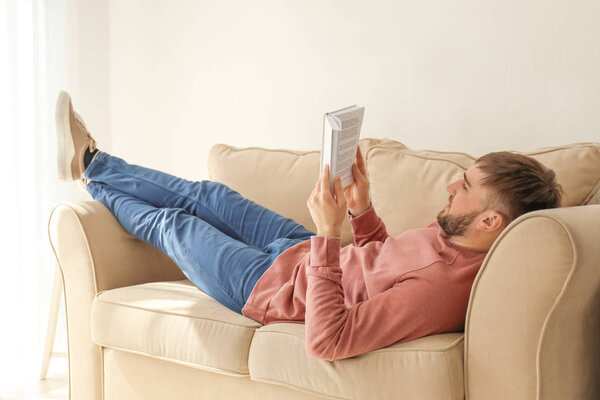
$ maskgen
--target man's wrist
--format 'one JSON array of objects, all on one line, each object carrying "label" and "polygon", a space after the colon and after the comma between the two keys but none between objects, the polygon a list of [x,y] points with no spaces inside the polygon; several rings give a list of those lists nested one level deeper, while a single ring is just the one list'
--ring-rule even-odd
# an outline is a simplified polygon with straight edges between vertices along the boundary
[{"label": "man's wrist", "polygon": [[330,237],[341,237],[341,230],[339,231],[335,230],[333,231],[329,231],[325,230],[327,231],[317,231],[317,236]]},{"label": "man's wrist", "polygon": [[371,202],[369,202],[369,204],[367,206],[359,207],[353,209],[349,209],[349,211],[353,217],[356,217],[362,214],[368,210],[371,206]]}]

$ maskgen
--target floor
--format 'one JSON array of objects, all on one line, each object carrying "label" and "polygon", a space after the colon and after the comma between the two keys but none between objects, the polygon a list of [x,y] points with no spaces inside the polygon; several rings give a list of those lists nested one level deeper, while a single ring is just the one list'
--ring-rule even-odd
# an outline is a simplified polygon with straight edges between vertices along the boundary
[{"label": "floor", "polygon": [[68,367],[66,358],[60,358],[56,357],[51,360],[46,380],[41,380],[34,378],[18,385],[12,384],[7,387],[0,386],[0,400],[68,400]]}]

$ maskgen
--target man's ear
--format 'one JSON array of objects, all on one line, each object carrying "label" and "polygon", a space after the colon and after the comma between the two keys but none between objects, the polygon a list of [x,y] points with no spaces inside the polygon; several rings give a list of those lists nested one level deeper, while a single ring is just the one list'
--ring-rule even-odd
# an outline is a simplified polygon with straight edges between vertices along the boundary
[{"label": "man's ear", "polygon": [[492,232],[503,229],[505,225],[505,220],[504,216],[497,212],[492,210],[485,210],[482,214],[478,220],[476,224],[476,228],[480,231],[487,232]]}]

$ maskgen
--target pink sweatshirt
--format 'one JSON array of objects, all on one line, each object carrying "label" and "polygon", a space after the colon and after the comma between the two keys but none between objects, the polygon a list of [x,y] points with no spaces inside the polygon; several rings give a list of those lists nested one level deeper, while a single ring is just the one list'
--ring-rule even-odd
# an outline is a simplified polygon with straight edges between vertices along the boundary
[{"label": "pink sweatshirt", "polygon": [[315,236],[284,251],[258,281],[242,310],[244,315],[266,325],[278,322],[306,323],[306,352],[312,356],[329,360],[343,359],[402,342],[433,334],[463,331],[471,285],[488,251],[467,248],[453,243],[435,221],[426,228],[407,231],[394,237],[388,235],[384,224],[372,207],[356,218],[348,214],[354,236],[354,244],[340,248],[341,238]]}]

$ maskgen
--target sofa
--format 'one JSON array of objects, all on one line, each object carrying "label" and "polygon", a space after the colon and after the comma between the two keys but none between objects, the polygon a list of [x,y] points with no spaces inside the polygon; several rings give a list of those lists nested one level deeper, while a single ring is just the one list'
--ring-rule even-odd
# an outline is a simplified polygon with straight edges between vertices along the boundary
[{"label": "sofa", "polygon": [[[409,400],[510,399],[600,399],[600,143],[577,143],[525,152],[554,170],[564,190],[561,208],[530,212],[513,221],[500,235],[488,253],[472,286],[464,330],[419,338],[346,359],[329,361],[309,356],[305,351],[304,324],[280,323],[264,326],[221,305],[189,282],[178,267],[162,252],[128,234],[105,206],[94,200],[58,204],[52,211],[47,231],[63,278],[67,322],[70,399],[147,399],[404,399]],[[446,187],[477,160],[467,153],[412,149],[392,139],[364,138],[359,143],[366,161],[373,206],[392,236],[430,224],[447,200]],[[208,167],[210,179],[225,183],[250,199],[316,230],[305,203],[319,175],[320,151],[245,148],[216,144],[209,150]],[[342,247],[354,243],[347,220],[342,233]]]}]

